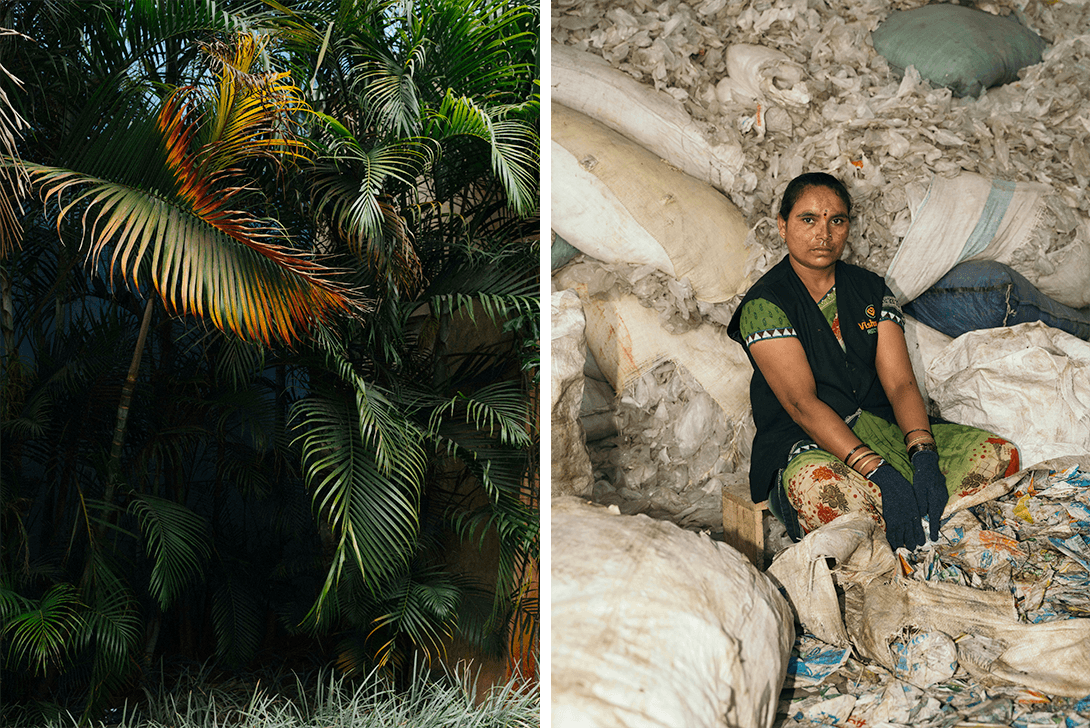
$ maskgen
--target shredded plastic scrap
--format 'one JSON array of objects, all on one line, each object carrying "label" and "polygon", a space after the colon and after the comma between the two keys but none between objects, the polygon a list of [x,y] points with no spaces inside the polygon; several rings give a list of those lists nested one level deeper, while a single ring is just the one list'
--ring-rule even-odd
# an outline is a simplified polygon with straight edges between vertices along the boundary
[{"label": "shredded plastic scrap", "polygon": [[[949,727],[958,726],[985,726],[1090,728],[1090,695],[1079,699],[1052,696],[1020,686],[982,686],[959,665],[942,660],[948,653],[921,642],[939,633],[908,635],[890,647],[899,658],[897,674],[869,662],[849,657],[847,649],[826,644],[806,633],[797,636],[775,725],[786,727],[819,725]],[[1032,471],[1005,496],[956,513],[944,523],[939,542],[901,558],[907,577],[923,581],[950,582],[1014,594],[1020,621],[1028,624],[1090,616],[1090,473],[1074,466],[1059,472]],[[963,634],[957,642],[986,654],[990,646],[987,638]]]}]

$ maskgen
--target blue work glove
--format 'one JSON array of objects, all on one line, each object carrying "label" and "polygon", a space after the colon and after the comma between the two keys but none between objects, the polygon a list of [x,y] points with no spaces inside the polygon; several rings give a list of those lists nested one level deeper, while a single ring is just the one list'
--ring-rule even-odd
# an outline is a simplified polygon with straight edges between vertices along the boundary
[{"label": "blue work glove", "polygon": [[883,506],[883,516],[886,523],[886,531],[887,539],[894,550],[903,545],[912,551],[925,542],[920,513],[915,492],[911,484],[890,464],[884,463],[867,477],[878,486],[882,494]]},{"label": "blue work glove", "polygon": [[913,488],[922,513],[928,515],[930,528],[930,540],[934,541],[938,540],[941,518],[949,496],[944,475],[939,468],[937,451],[922,450],[913,454],[911,461],[914,469]]}]

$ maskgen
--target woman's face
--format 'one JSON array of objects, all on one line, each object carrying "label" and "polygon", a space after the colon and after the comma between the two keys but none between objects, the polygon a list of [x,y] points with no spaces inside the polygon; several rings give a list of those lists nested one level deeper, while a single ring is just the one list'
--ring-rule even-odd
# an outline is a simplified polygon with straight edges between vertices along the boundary
[{"label": "woman's face", "polygon": [[796,201],[787,219],[777,218],[780,235],[787,244],[790,257],[797,264],[810,269],[824,269],[834,265],[843,252],[849,232],[849,219],[846,205],[832,189],[822,186],[811,186],[804,189]]}]

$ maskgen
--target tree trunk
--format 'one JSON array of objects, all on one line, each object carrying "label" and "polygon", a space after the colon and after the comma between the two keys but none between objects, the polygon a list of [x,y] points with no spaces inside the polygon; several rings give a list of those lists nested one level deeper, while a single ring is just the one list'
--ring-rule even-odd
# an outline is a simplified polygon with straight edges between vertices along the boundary
[{"label": "tree trunk", "polygon": [[[108,509],[113,502],[121,474],[121,457],[130,406],[154,307],[154,299],[149,297],[145,307],[140,330],[128,373],[120,398],[114,436],[107,468],[107,479],[103,499]],[[98,524],[96,535],[101,539],[106,527],[105,519]]]}]

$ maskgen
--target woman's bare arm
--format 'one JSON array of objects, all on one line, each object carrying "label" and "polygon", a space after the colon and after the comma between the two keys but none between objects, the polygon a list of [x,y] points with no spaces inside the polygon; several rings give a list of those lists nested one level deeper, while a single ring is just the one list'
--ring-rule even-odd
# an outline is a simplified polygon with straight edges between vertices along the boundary
[{"label": "woman's bare arm", "polygon": [[792,418],[814,441],[818,446],[843,460],[861,441],[831,407],[818,398],[815,380],[802,346],[797,338],[779,338],[753,342],[749,348],[755,362],[782,406]]},{"label": "woman's bare arm", "polygon": [[905,434],[917,429],[929,429],[929,422],[924,402],[919,390],[915,376],[913,372],[904,334],[900,326],[892,321],[887,320],[879,322],[876,366],[880,382],[893,408],[897,424]]}]

